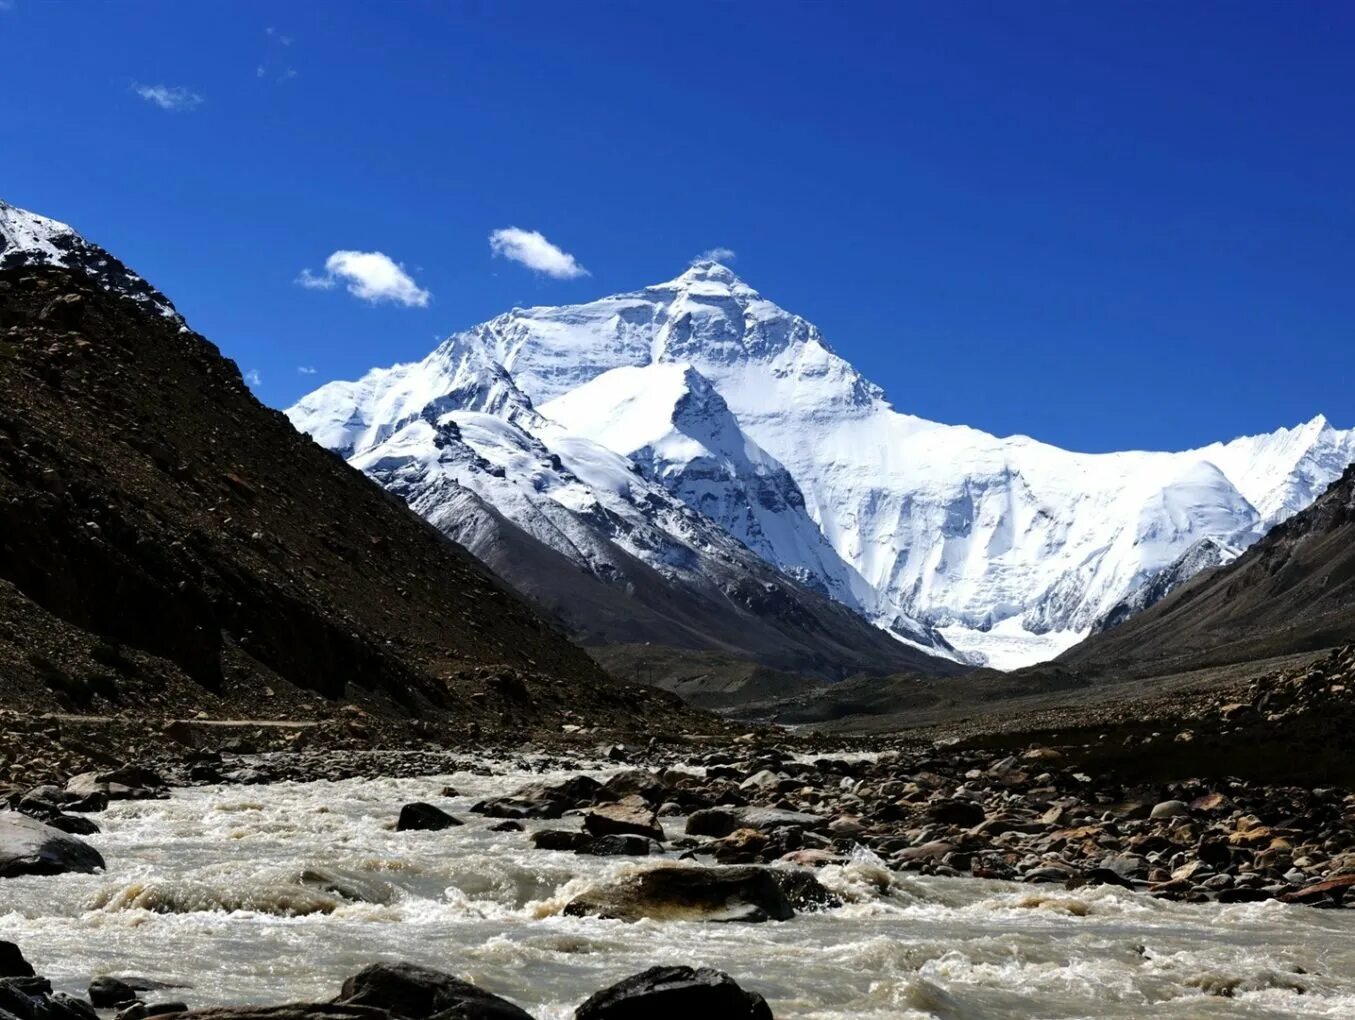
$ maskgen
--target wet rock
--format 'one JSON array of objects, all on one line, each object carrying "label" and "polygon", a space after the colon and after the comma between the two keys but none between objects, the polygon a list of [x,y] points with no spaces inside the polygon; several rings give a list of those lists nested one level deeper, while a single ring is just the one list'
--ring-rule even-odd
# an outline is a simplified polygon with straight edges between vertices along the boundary
[{"label": "wet rock", "polygon": [[648,856],[656,845],[653,840],[643,836],[632,834],[616,834],[597,837],[583,844],[575,852],[580,855],[601,856]]},{"label": "wet rock", "polygon": [[66,786],[66,793],[75,799],[100,795],[106,796],[110,800],[137,799],[149,799],[166,795],[162,778],[153,771],[135,766],[125,766],[121,768],[101,773],[89,772],[78,775],[69,780]]},{"label": "wet rock", "polygon": [[623,879],[612,885],[592,890],[577,897],[566,906],[564,912],[568,916],[594,916],[630,921],[652,918],[658,920],[701,920],[719,922],[757,922],[789,919],[795,912],[771,869],[762,867],[698,868],[676,867],[658,867]]},{"label": "wet rock", "polygon": [[38,1000],[34,1010],[33,1020],[98,1020],[98,1014],[89,1003],[63,992],[58,991],[45,998]]},{"label": "wet rock", "polygon": [[733,811],[726,808],[712,808],[695,811],[688,819],[685,828],[686,835],[720,838],[727,836],[739,827],[739,816]]},{"label": "wet rock", "polygon": [[713,1020],[773,1020],[773,1015],[762,996],[744,990],[728,975],[712,969],[668,966],[651,968],[594,994],[575,1010],[575,1020],[660,1020],[698,1018]]},{"label": "wet rock", "polygon": [[594,841],[587,833],[569,830],[543,830],[532,834],[531,840],[536,849],[574,852]]},{"label": "wet rock", "polygon": [[1355,874],[1347,874],[1307,886],[1298,890],[1284,894],[1280,898],[1285,902],[1292,903],[1315,904],[1324,903],[1341,904],[1351,888],[1355,886]]},{"label": "wet rock", "polygon": [[812,872],[804,868],[773,868],[769,871],[796,912],[810,912],[834,909],[843,906],[843,901],[820,882]]},{"label": "wet rock", "polygon": [[489,831],[498,832],[519,832],[524,831],[524,828],[519,822],[512,820],[507,820],[488,827]]},{"label": "wet rock", "polygon": [[60,831],[75,835],[92,835],[99,834],[101,830],[97,824],[86,818],[69,815],[59,814],[46,820],[46,824]]},{"label": "wet rock", "polygon": [[370,965],[345,981],[336,1004],[373,1007],[410,1020],[424,1020],[436,1016],[449,1020],[533,1020],[527,1013],[507,1000],[443,972],[409,963],[382,963]]},{"label": "wet rock", "polygon": [[643,836],[662,842],[665,836],[654,810],[639,796],[629,796],[620,801],[595,807],[586,813],[583,826],[587,832],[595,836],[633,834]]},{"label": "wet rock", "polygon": [[436,806],[423,802],[414,802],[403,806],[397,822],[397,831],[439,831],[462,825],[461,821]]},{"label": "wet rock", "polygon": [[105,863],[98,851],[80,839],[18,813],[0,813],[0,878],[22,875],[53,875],[71,872],[90,873],[105,868]]},{"label": "wet rock", "polygon": [[277,1006],[252,1006],[213,1008],[166,1014],[166,1016],[189,1018],[193,1020],[390,1020],[391,1013],[373,1007],[335,1003],[303,1003]]},{"label": "wet rock", "polygon": [[134,1001],[139,998],[137,991],[131,985],[116,978],[104,976],[96,978],[89,984],[87,992],[91,1004],[100,1009],[117,1007]]},{"label": "wet rock", "polygon": [[33,977],[35,972],[31,964],[26,960],[18,946],[12,942],[0,940],[0,978],[11,977]]},{"label": "wet rock", "polygon": [[[393,902],[397,897],[395,887],[369,874],[326,866],[314,866],[302,870],[298,876],[298,884],[338,896],[348,901],[385,905]],[[153,985],[149,988],[140,986],[137,981],[129,981],[132,987],[147,990],[157,987],[174,987]]]}]

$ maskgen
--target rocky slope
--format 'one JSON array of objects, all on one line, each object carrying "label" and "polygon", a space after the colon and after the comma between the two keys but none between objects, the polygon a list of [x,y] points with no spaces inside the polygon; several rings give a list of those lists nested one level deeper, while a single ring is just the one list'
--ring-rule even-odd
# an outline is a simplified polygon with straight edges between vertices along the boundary
[{"label": "rocky slope", "polygon": [[673,698],[611,681],[582,653],[465,553],[371,482],[294,431],[285,417],[253,399],[234,364],[160,307],[158,296],[85,271],[7,259],[0,276],[0,700],[25,709],[103,712],[303,715],[322,713],[337,699],[358,701],[377,711],[420,714],[432,725],[554,727],[573,719],[674,719]]},{"label": "rocky slope", "polygon": [[[373,371],[357,382],[332,382],[299,401],[288,413],[300,428],[369,471],[375,463],[432,459],[439,423],[486,415],[522,428],[559,458],[600,449],[621,456],[650,488],[578,472],[583,491],[543,474],[540,454],[528,459],[485,457],[517,491],[507,500],[467,469],[456,475],[499,512],[600,577],[619,538],[612,527],[595,528],[596,509],[619,489],[636,494],[635,508],[659,532],[669,529],[647,506],[655,487],[697,511],[776,568],[933,654],[1009,668],[1052,657],[1082,639],[1109,615],[1146,604],[1207,558],[1186,555],[1206,541],[1225,559],[1307,504],[1355,458],[1355,431],[1336,430],[1320,415],[1304,425],[1179,453],[1074,454],[1021,436],[1002,438],[897,412],[879,389],[834,352],[814,325],[770,302],[719,263],[699,262],[672,281],[577,306],[517,309],[455,335],[422,361]],[[626,550],[662,572],[671,569],[670,542],[631,544]],[[498,443],[463,430],[461,438],[482,454]],[[704,529],[677,540],[696,550],[715,539]],[[575,516],[569,527],[547,527],[561,509]]]}]

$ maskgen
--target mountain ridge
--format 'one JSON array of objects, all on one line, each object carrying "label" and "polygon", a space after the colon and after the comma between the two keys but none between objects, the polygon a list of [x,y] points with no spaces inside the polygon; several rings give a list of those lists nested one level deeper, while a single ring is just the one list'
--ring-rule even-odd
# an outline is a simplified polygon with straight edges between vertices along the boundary
[{"label": "mountain ridge", "polygon": [[[470,346],[509,376],[542,417],[556,413],[611,450],[650,461],[650,472],[771,563],[924,648],[963,661],[1014,667],[1058,654],[1098,627],[1109,613],[1162,587],[1158,574],[1176,569],[1185,550],[1205,539],[1239,550],[1310,501],[1355,455],[1355,430],[1335,430],[1322,415],[1298,426],[1181,452],[1075,453],[1023,436],[1000,438],[969,427],[930,422],[895,410],[882,391],[836,354],[813,324],[772,304],[725,266],[705,260],[664,283],[578,305],[517,308],[452,336],[424,360],[370,374],[358,383],[328,384],[288,411],[300,428],[325,439],[348,405],[361,406],[370,439],[395,413],[379,399],[363,400],[360,387],[393,373],[411,395],[444,350]],[[601,381],[675,365],[687,366],[720,397],[744,442],[784,470],[808,521],[764,542],[745,520],[748,507],[683,488],[683,464],[697,464],[699,452],[655,459],[637,439],[586,421]],[[811,540],[830,554],[805,564]],[[744,491],[757,489],[757,478],[744,477]]]}]

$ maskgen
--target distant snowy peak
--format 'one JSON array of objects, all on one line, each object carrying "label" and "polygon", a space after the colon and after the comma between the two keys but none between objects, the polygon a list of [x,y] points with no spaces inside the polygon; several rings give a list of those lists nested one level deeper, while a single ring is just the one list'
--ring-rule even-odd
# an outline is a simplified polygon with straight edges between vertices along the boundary
[{"label": "distant snowy peak", "polygon": [[882,392],[832,349],[814,325],[768,300],[721,263],[701,260],[667,282],[575,306],[518,308],[451,337],[425,361],[389,369],[310,395],[290,412],[298,425],[335,449],[359,453],[412,418],[456,406],[508,417],[540,416],[525,429],[556,449],[568,438],[628,459],[636,470],[779,569],[910,640],[938,644],[937,631],[965,658],[1008,668],[1051,657],[1079,640],[1138,591],[1150,592],[1210,559],[1190,549],[1241,549],[1312,501],[1355,457],[1355,430],[1337,430],[1321,417],[1299,426],[1183,452],[1076,453],[1021,436],[999,437],[969,427],[940,424],[895,411]]},{"label": "distant snowy peak", "polygon": [[0,200],[0,270],[33,265],[48,265],[81,270],[105,289],[153,307],[158,313],[182,324],[182,319],[169,300],[126,266],[103,249],[89,243],[68,225],[24,210]]},{"label": "distant snowy peak", "polygon": [[370,371],[359,380],[330,382],[302,398],[287,412],[298,429],[311,435],[322,445],[347,457],[371,451],[414,420],[433,420],[451,410],[477,411],[509,418],[534,417],[531,401],[523,394],[507,371],[476,343],[454,336],[421,361]]}]

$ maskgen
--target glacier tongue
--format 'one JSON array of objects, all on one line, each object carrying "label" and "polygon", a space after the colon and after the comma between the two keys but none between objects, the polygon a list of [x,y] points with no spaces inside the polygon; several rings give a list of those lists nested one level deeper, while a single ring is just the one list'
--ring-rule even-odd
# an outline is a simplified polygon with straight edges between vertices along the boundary
[{"label": "glacier tongue", "polygon": [[[970,659],[1010,668],[1050,657],[1079,640],[1134,593],[1150,591],[1159,572],[1178,576],[1203,557],[1182,557],[1204,539],[1237,550],[1312,501],[1355,457],[1355,430],[1337,430],[1324,420],[1184,452],[1075,453],[1020,436],[1001,438],[974,429],[931,422],[893,410],[884,393],[834,352],[814,325],[765,299],[722,264],[700,261],[672,281],[577,306],[516,309],[453,337],[421,362],[373,372],[356,383],[330,383],[288,411],[297,426],[371,471],[373,452],[415,422],[469,410],[515,423],[525,440],[579,466],[568,485],[542,481],[539,454],[493,462],[514,496],[479,481],[479,494],[516,522],[527,489],[584,514],[593,485],[611,491],[618,465],[603,468],[598,450],[609,451],[650,485],[639,502],[667,499],[689,507],[770,563],[905,637],[945,652],[937,630]],[[402,440],[408,446],[433,442],[421,431]],[[662,563],[663,555],[641,543],[640,553]]]}]

